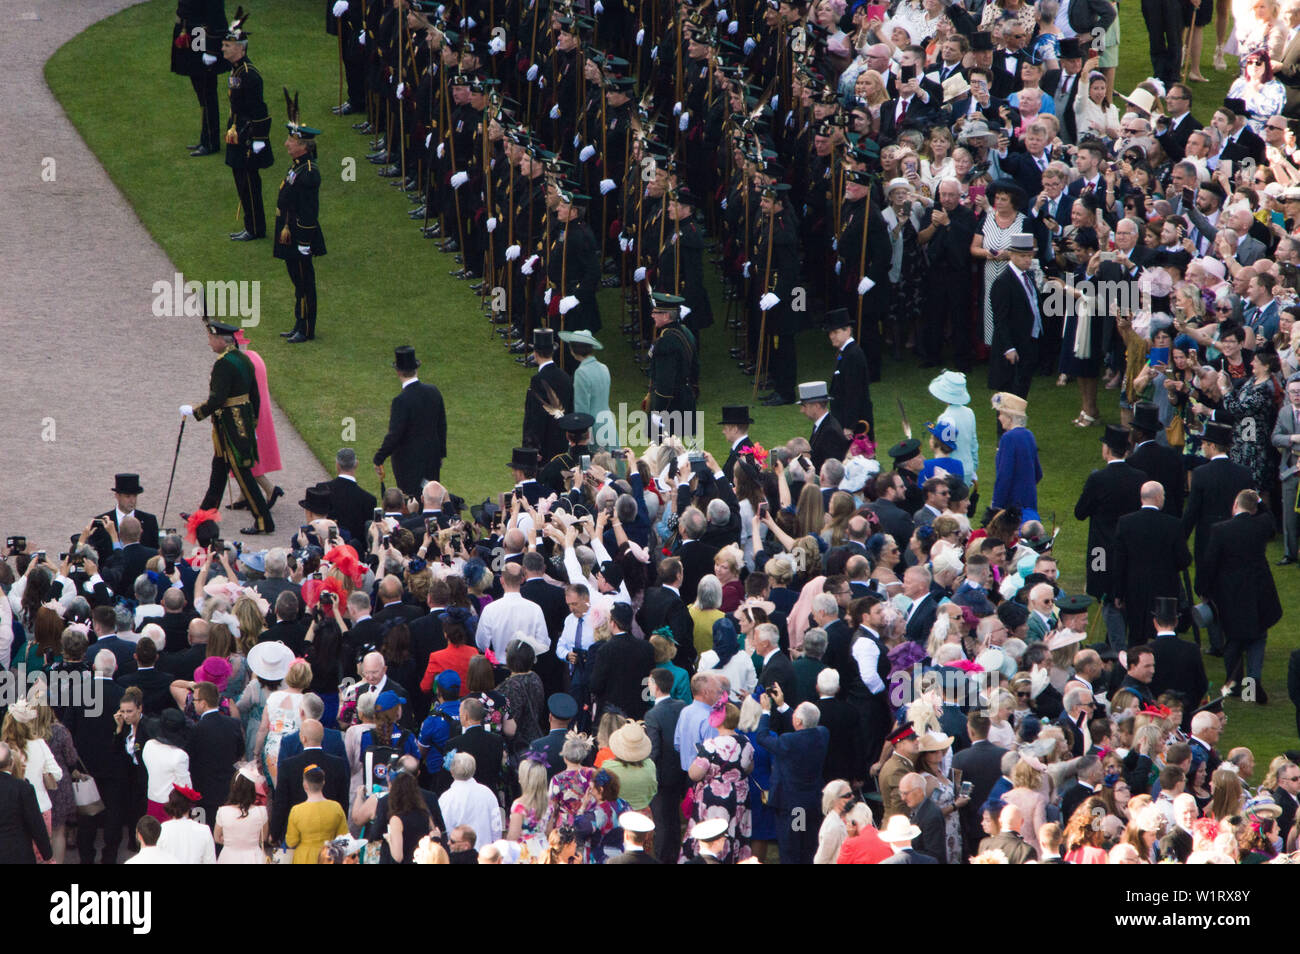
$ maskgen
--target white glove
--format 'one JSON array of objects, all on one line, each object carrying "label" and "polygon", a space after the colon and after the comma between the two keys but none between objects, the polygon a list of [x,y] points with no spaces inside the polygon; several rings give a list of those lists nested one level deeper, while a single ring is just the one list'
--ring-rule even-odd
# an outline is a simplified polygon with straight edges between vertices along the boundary
[{"label": "white glove", "polygon": [[842,261],[837,259],[834,270],[837,275],[841,274],[842,268]]},{"label": "white glove", "polygon": [[857,292],[859,295],[863,295],[870,291],[874,287],[875,283],[872,279],[864,276],[859,282],[857,286]]},{"label": "white glove", "polygon": [[426,135],[425,144],[426,149],[430,147],[432,143],[432,131]]},{"label": "white glove", "polygon": [[684,132],[689,128],[690,116],[689,112],[683,112],[680,117],[678,125],[680,131]]},{"label": "white glove", "polygon": [[497,218],[493,217],[487,218],[486,225],[487,231],[490,233],[494,232],[498,222]]},{"label": "white glove", "polygon": [[471,16],[460,20],[460,26],[462,30],[467,29],[473,29],[477,27],[477,22]]},{"label": "white glove", "polygon": [[775,114],[778,109],[779,105],[779,95],[773,95],[770,101],[771,108]]},{"label": "white glove", "polygon": [[358,35],[358,45],[365,45],[365,30],[361,30]]},{"label": "white glove", "polygon": [[205,53],[202,56],[202,61],[205,66],[213,66],[217,61],[216,56]]},{"label": "white glove", "polygon": [[585,163],[595,156],[596,152],[594,146],[590,144],[584,147],[583,147],[579,154],[580,161]]},{"label": "white glove", "polygon": [[691,309],[685,305],[680,305],[679,308],[679,313],[681,318],[684,319],[690,315]]},{"label": "white glove", "polygon": [[592,8],[594,13],[597,15],[603,14],[604,10],[603,4],[600,0],[596,0]]},{"label": "white glove", "polygon": [[467,173],[463,172],[456,172],[450,179],[450,183],[454,189],[458,189],[468,182],[469,177]]},{"label": "white glove", "polygon": [[398,99],[402,99],[405,89],[405,85],[403,81],[402,83],[398,83],[396,91],[396,96]]},{"label": "white glove", "polygon": [[638,267],[634,272],[633,278],[635,282],[639,283],[645,280],[646,274],[646,267]]},{"label": "white glove", "polygon": [[559,120],[561,113],[558,103],[551,108],[549,112],[549,117],[553,120]]},{"label": "white glove", "polygon": [[336,0],[332,7],[332,11],[335,18],[341,17],[349,8],[348,0]]},{"label": "white glove", "polygon": [[632,253],[635,247],[635,240],[632,236],[627,239],[627,252]]},{"label": "white glove", "polygon": [[521,249],[518,243],[510,246],[506,249],[505,256],[508,261],[513,261],[518,259],[521,253]]},{"label": "white glove", "polygon": [[645,31],[643,27],[642,29],[639,29],[636,35],[635,42],[637,47],[641,47],[643,43],[645,35]]},{"label": "white glove", "polygon": [[539,72],[539,68],[537,64],[532,64],[526,72],[526,78],[530,83],[537,79]]},{"label": "white glove", "polygon": [[772,308],[780,302],[780,298],[770,291],[761,297],[759,303],[761,310],[766,311]]},{"label": "white glove", "polygon": [[625,253],[628,252],[628,241],[625,237],[619,236],[619,242],[620,250]]},{"label": "white glove", "polygon": [[[445,149],[445,142],[439,142],[436,152],[437,157],[440,159],[444,157]],[[430,132],[430,136],[432,135]]]},{"label": "white glove", "polygon": [[720,203],[721,208],[725,211],[727,208],[727,198],[723,197]]},{"label": "white glove", "polygon": [[257,140],[252,143],[252,151],[256,154],[262,152],[266,147],[266,141]]},{"label": "white glove", "polygon": [[838,237],[832,239],[832,250],[838,250]]},{"label": "white glove", "polygon": [[528,275],[532,275],[536,265],[539,261],[539,256],[533,254],[521,267],[521,273]]},{"label": "white glove", "polygon": [[308,256],[311,254],[311,249],[310,245],[298,244],[298,250],[301,255]]},{"label": "white glove", "polygon": [[546,81],[544,76],[540,76],[537,80],[537,84],[539,89],[544,89],[546,85]]},{"label": "white glove", "polygon": [[575,149],[579,147],[581,141],[580,134],[574,134],[573,141],[573,146]]},{"label": "white glove", "polygon": [[547,288],[544,293],[544,304],[549,307],[553,296],[553,289]]},{"label": "white glove", "polygon": [[499,33],[490,40],[488,45],[490,54],[495,55],[505,51],[506,47],[506,43],[503,37]]},{"label": "white glove", "polygon": [[751,278],[751,262],[747,261],[743,263],[743,277],[747,278]]},{"label": "white glove", "polygon": [[673,116],[681,116],[683,109],[683,104],[679,101],[674,104],[673,111]]},{"label": "white glove", "polygon": [[574,308],[578,306],[579,302],[578,297],[570,295],[562,298],[559,304],[559,310],[561,314],[566,314]]},{"label": "white glove", "polygon": [[611,179],[607,178],[601,180],[599,184],[600,194],[605,195],[612,191],[616,188],[616,183]]},{"label": "white glove", "polygon": [[179,407],[179,412],[181,416],[194,416],[194,408],[190,405],[186,404]]},{"label": "white glove", "polygon": [[729,35],[735,35],[738,33],[739,25],[739,21],[733,20],[728,26],[727,31]]},{"label": "white glove", "polygon": [[745,55],[750,55],[756,46],[756,42],[751,38],[747,38],[744,42],[743,47],[743,51]]},{"label": "white glove", "polygon": [[652,60],[657,61],[658,57],[658,46],[657,44],[652,47],[651,54]]},{"label": "white glove", "polygon": [[727,11],[723,9],[718,11],[716,18],[716,22],[720,24],[726,22],[728,18]]}]

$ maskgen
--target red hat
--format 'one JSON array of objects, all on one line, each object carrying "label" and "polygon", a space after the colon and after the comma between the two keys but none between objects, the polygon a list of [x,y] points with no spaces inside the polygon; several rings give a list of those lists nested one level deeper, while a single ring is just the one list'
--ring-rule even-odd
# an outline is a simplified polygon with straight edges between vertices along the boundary
[{"label": "red hat", "polygon": [[193,789],[178,785],[173,784],[173,790],[183,796],[188,800],[195,803],[200,802],[202,797],[200,793]]},{"label": "red hat", "polygon": [[916,732],[911,724],[905,724],[897,729],[887,737],[886,741],[893,745],[899,742],[916,736]]}]

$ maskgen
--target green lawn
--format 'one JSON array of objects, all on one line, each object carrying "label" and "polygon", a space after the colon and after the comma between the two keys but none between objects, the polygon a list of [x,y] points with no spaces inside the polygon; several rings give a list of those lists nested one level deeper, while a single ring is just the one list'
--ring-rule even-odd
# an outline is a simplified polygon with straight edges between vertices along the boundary
[{"label": "green lawn", "polygon": [[[411,343],[424,362],[422,377],[438,385],[447,403],[451,451],[442,479],[471,502],[500,491],[508,479],[505,463],[518,440],[528,374],[499,345],[465,283],[447,277],[454,264],[410,225],[405,199],[364,160],[367,140],[327,110],[338,100],[334,39],[324,34],[320,9],[284,0],[268,0],[257,7],[250,54],[264,76],[275,133],[276,165],[263,177],[268,216],[273,214],[276,186],[287,164],[278,131],[284,119],[280,86],[300,91],[304,121],[321,127],[321,221],[329,253],[317,263],[320,339],[311,347],[284,346],[276,333],[292,326],[292,286],[267,242],[230,243],[225,234],[238,228],[234,185],[221,157],[191,159],[181,147],[195,138],[198,113],[188,81],[169,73],[166,49],[175,6],[152,0],[103,21],[68,43],[49,61],[46,78],[65,109],[154,238],[188,278],[261,281],[262,325],[249,334],[267,364],[273,393],[289,418],[327,468],[337,448],[351,442],[367,461],[383,437],[389,400],[398,386],[390,367],[393,346]],[[1063,525],[1057,548],[1067,590],[1081,591],[1086,526],[1073,521],[1072,509],[1083,480],[1101,462],[1096,430],[1078,431],[1070,425],[1079,408],[1076,391],[1039,378],[1031,396],[1031,426],[1040,442],[1046,479],[1040,488],[1040,511]],[[1229,702],[1232,721],[1226,743],[1255,745],[1263,760],[1296,743],[1290,704],[1285,701],[1285,655],[1299,642],[1289,621],[1273,630],[1264,681],[1276,701],[1266,709]],[[886,361],[886,381],[873,390],[878,435],[885,446],[901,437],[896,397],[917,429],[942,410],[924,390],[932,372]],[[710,426],[724,403],[748,403],[752,385],[725,356],[731,334],[723,327],[721,295],[714,294],[718,323],[703,337],[703,411]],[[616,327],[622,322],[617,290],[601,294],[606,362],[613,378],[612,402],[637,407],[646,385]],[[1141,18],[1133,0],[1125,0],[1121,21],[1126,47],[1116,87],[1126,93],[1150,73]],[[757,409],[753,437],[768,446],[810,429],[796,408]],[[982,368],[970,378],[980,426],[985,499],[991,486],[994,431]],[[809,330],[799,338],[800,380],[827,377],[833,356],[824,336]],[[1210,72],[1214,95],[1199,85],[1197,114],[1205,120],[1230,78]],[[1285,604],[1300,591],[1295,568],[1277,571]],[[1115,392],[1103,392],[1103,416],[1117,422]],[[343,181],[343,159],[356,162],[355,181]],[[130,318],[147,321],[144,294]],[[1212,681],[1223,680],[1218,660],[1208,661]],[[710,445],[715,452],[726,450],[719,436]],[[373,472],[360,479],[376,491]]]}]

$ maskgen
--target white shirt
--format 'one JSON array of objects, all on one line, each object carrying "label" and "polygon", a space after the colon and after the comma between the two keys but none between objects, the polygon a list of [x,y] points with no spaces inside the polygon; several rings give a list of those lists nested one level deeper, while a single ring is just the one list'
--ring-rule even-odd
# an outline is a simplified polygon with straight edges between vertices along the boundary
[{"label": "white shirt", "polygon": [[544,613],[539,605],[526,599],[517,591],[512,592],[506,591],[500,599],[495,600],[484,609],[476,632],[476,643],[481,653],[491,649],[499,659],[504,660],[506,647],[517,634],[522,634],[538,654],[549,650],[550,644]]},{"label": "white shirt", "polygon": [[[561,633],[556,645],[556,655],[562,660],[566,659],[568,654],[578,648],[577,643],[577,626],[579,618],[570,613],[565,619]],[[594,641],[590,620],[584,616],[581,638],[581,649],[589,650]]]},{"label": "white shirt", "polygon": [[147,796],[151,801],[166,804],[174,786],[192,787],[189,765],[189,756],[184,749],[163,743],[155,739],[149,739],[144,743],[141,756],[147,771]]},{"label": "white shirt", "polygon": [[402,384],[402,388],[404,389],[408,386],[413,384],[418,383],[418,377],[413,377],[403,381]]},{"label": "white shirt", "polygon": [[[851,648],[851,654],[858,665],[861,678],[871,692],[875,694],[885,691],[886,687],[878,672],[878,667],[880,651],[878,644],[867,638],[858,638],[853,641]],[[873,630],[863,627],[875,635]]]},{"label": "white shirt", "polygon": [[439,804],[447,832],[462,824],[468,825],[476,832],[476,845],[486,845],[500,838],[502,834],[501,810],[495,795],[490,789],[474,780],[453,781],[448,790],[439,797]]},{"label": "white shirt", "polygon": [[701,654],[697,663],[697,672],[716,670],[729,680],[731,694],[733,698],[743,699],[757,686],[757,677],[750,654],[746,653],[742,646],[721,669],[717,669],[718,654],[712,648]]},{"label": "white shirt", "polygon": [[212,833],[205,823],[188,818],[170,819],[162,824],[159,838],[156,848],[176,859],[177,863],[186,864],[216,864],[216,856]]},{"label": "white shirt", "polygon": [[829,410],[820,417],[817,420],[814,424],[813,431],[815,433],[829,414]]},{"label": "white shirt", "polygon": [[124,864],[180,864],[176,858],[156,846],[142,846],[139,853],[125,860]]},{"label": "white shirt", "polygon": [[52,809],[50,793],[46,790],[42,776],[46,773],[61,781],[63,773],[47,743],[41,739],[32,739],[27,741],[25,748],[26,767],[24,776],[35,790],[39,811],[44,812]]}]

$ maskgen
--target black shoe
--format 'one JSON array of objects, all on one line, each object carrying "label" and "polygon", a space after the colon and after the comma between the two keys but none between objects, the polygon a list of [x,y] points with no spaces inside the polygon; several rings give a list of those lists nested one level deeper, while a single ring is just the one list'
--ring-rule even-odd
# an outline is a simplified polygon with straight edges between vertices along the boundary
[{"label": "black shoe", "polygon": [[269,523],[265,529],[260,529],[256,527],[246,528],[242,528],[239,532],[243,535],[268,535],[274,533],[275,529],[273,524]]},{"label": "black shoe", "polygon": [[536,359],[531,353],[526,355],[515,358],[516,362],[527,368],[538,366]]},{"label": "black shoe", "polygon": [[504,312],[492,314],[491,321],[494,325],[505,325],[509,323],[510,319],[509,315]]},{"label": "black shoe", "polygon": [[429,239],[436,239],[441,237],[441,232],[440,227],[436,224],[420,228],[424,238]]},{"label": "black shoe", "polygon": [[377,175],[383,178],[394,178],[402,174],[396,165],[388,165],[378,170]]},{"label": "black shoe", "polygon": [[369,145],[372,150],[384,150],[386,147],[386,138],[382,136],[372,139]]},{"label": "black shoe", "polygon": [[439,251],[446,253],[455,253],[460,251],[460,247],[458,242],[455,238],[451,238],[443,242],[439,247]]},{"label": "black shoe", "polygon": [[1295,557],[1288,555],[1277,561],[1276,566],[1285,566],[1295,564],[1297,561]]},{"label": "black shoe", "polygon": [[294,336],[297,332],[296,328],[290,331],[279,333],[281,338],[289,338]]},{"label": "black shoe", "polygon": [[191,157],[200,157],[213,154],[216,151],[206,146],[200,145],[198,148],[189,153]]},{"label": "black shoe", "polygon": [[486,282],[481,278],[471,283],[469,287],[472,292],[477,293],[481,292]]},{"label": "black shoe", "polygon": [[267,499],[267,510],[273,508],[278,499],[284,495],[284,491],[280,486],[276,485],[273,489],[271,496]]},{"label": "black shoe", "polygon": [[194,144],[190,144],[183,147],[188,151],[193,151],[199,149],[202,143],[195,143]]},{"label": "black shoe", "polygon": [[240,499],[227,506],[227,509],[234,510],[248,510],[248,504],[245,499]]},{"label": "black shoe", "polygon": [[508,351],[512,354],[524,354],[528,349],[527,342],[521,341],[509,346]]},{"label": "black shoe", "polygon": [[232,241],[252,241],[258,238],[254,235],[246,230],[244,230],[238,233],[231,234],[230,237]]},{"label": "black shoe", "polygon": [[728,353],[731,358],[736,359],[740,359],[744,357],[744,349],[738,347],[734,348],[730,348]]},{"label": "black shoe", "polygon": [[424,220],[427,216],[427,210],[425,206],[420,206],[413,209],[408,212],[408,217],[413,220]]},{"label": "black shoe", "polygon": [[287,343],[301,343],[309,340],[305,335],[300,332],[295,332],[286,339]]},{"label": "black shoe", "polygon": [[364,134],[372,132],[373,130],[368,120],[352,124],[352,128],[358,132]]},{"label": "black shoe", "polygon": [[407,176],[400,185],[405,191],[410,192],[416,189],[417,183],[413,177]]}]

